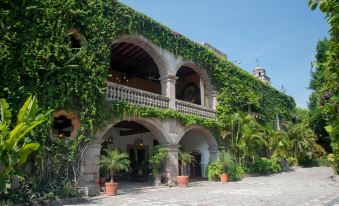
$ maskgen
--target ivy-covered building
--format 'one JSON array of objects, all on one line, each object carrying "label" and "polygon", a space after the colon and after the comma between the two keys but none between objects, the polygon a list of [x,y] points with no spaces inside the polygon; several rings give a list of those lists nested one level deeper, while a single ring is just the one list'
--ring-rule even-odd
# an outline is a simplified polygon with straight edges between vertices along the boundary
[{"label": "ivy-covered building", "polygon": [[14,18],[18,23],[10,27],[3,27],[0,32],[2,37],[8,36],[1,39],[1,59],[0,96],[6,98],[16,106],[21,104],[21,97],[30,94],[36,94],[43,108],[55,108],[53,131],[54,137],[47,129],[45,135],[49,138],[67,138],[74,151],[78,152],[80,160],[78,185],[89,195],[99,194],[99,183],[100,171],[98,161],[104,149],[117,148],[129,154],[132,162],[132,173],[120,175],[121,180],[127,176],[140,180],[147,180],[148,170],[145,160],[155,145],[162,145],[169,149],[169,160],[164,166],[164,173],[170,184],[175,184],[175,178],[178,174],[178,150],[191,152],[197,160],[194,165],[185,170],[191,177],[204,177],[206,166],[211,159],[215,158],[218,148],[219,131],[225,118],[233,112],[241,110],[255,114],[259,122],[268,126],[274,126],[277,115],[281,122],[288,121],[295,106],[293,98],[289,97],[257,79],[208,47],[196,43],[176,32],[116,1],[64,1],[53,2],[25,2],[19,7],[13,4],[7,4],[8,8],[4,8],[1,13],[5,25],[9,25]]}]

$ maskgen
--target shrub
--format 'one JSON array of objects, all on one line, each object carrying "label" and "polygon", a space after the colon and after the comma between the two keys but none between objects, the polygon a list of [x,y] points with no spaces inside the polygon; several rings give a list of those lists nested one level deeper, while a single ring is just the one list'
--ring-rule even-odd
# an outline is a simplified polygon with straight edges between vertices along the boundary
[{"label": "shrub", "polygon": [[316,167],[320,166],[319,161],[318,159],[314,158],[308,158],[306,157],[299,160],[299,165],[303,167]]},{"label": "shrub", "polygon": [[245,172],[244,171],[243,167],[240,165],[235,165],[235,167],[230,168],[228,175],[229,173],[229,179],[232,181],[237,181],[241,180]]},{"label": "shrub", "polygon": [[298,161],[297,158],[293,157],[288,157],[287,162],[288,160],[289,166],[297,166],[298,165]]},{"label": "shrub", "polygon": [[277,161],[276,159],[259,158],[255,163],[254,168],[256,173],[262,174],[266,174],[277,173],[281,171],[282,170],[281,166]]},{"label": "shrub", "polygon": [[219,179],[219,177],[222,172],[222,168],[221,164],[217,161],[210,161],[207,167],[207,172],[208,180],[211,181],[218,181]]},{"label": "shrub", "polygon": [[244,174],[244,170],[241,165],[237,165],[233,160],[233,158],[230,154],[225,151],[221,151],[217,160],[209,162],[208,166],[207,167],[207,175],[209,180],[212,181],[218,181],[221,174],[225,172],[228,174],[229,180],[234,181],[236,181],[241,180]]}]

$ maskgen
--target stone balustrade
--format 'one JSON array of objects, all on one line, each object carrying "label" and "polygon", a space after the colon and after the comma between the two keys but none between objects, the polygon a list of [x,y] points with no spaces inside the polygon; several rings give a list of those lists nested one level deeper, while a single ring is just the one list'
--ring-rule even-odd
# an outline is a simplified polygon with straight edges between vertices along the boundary
[{"label": "stone balustrade", "polygon": [[165,109],[169,108],[169,98],[160,95],[145,91],[118,84],[110,82],[107,83],[108,87],[108,100],[117,100],[127,102],[138,105],[143,106],[149,106],[158,108]]},{"label": "stone balustrade", "polygon": [[176,100],[176,109],[180,112],[184,114],[193,115],[195,115],[206,118],[216,118],[216,111],[213,109],[207,108],[203,106],[180,100]]},{"label": "stone balustrade", "polygon": [[[158,108],[163,109],[169,109],[169,105],[170,99],[167,97],[149,92],[133,88],[119,84],[113,83],[111,82],[107,82],[107,88],[108,86],[107,95],[108,101],[112,101],[116,100],[130,103],[142,106],[149,106]],[[206,118],[216,118],[216,111],[213,109],[207,108],[203,106],[194,104],[180,100],[176,100],[176,110],[184,114],[195,115]]]}]

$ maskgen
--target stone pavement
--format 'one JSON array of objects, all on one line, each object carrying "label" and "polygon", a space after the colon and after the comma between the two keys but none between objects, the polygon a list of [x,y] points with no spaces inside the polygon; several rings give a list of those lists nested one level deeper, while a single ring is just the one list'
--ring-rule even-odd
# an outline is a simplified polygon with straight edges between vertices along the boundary
[{"label": "stone pavement", "polygon": [[136,206],[150,206],[154,205],[169,206],[198,206],[255,205],[263,206],[274,205],[288,205],[315,206],[319,205],[330,206],[334,205],[339,206],[339,180],[338,176],[333,176],[333,172],[330,168],[322,167],[317,167],[313,168],[297,168],[293,171],[274,175],[255,177],[248,177],[238,182],[231,182],[224,184],[213,182],[199,184],[186,188],[155,188],[144,191],[139,191],[121,194],[114,197],[101,196],[93,198],[89,205]]}]

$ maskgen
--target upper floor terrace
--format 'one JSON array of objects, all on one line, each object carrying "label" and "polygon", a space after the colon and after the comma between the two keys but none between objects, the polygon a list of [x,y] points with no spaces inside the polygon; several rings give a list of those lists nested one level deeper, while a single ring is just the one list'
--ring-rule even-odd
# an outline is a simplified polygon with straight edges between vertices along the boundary
[{"label": "upper floor terrace", "polygon": [[109,71],[110,75],[107,80],[108,94],[108,100],[116,100],[123,101],[138,105],[156,107],[162,109],[172,109],[185,114],[196,115],[205,118],[216,118],[216,91],[213,89],[206,71],[197,64],[189,60],[185,60],[181,57],[173,54],[164,49],[157,46],[142,36],[124,36],[113,42],[110,51],[110,66]]}]

